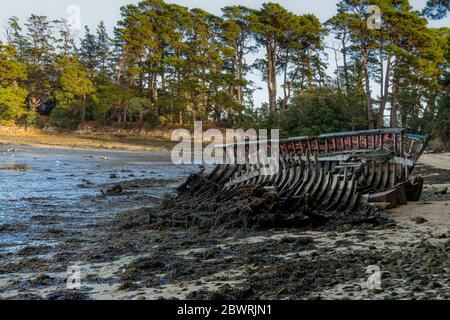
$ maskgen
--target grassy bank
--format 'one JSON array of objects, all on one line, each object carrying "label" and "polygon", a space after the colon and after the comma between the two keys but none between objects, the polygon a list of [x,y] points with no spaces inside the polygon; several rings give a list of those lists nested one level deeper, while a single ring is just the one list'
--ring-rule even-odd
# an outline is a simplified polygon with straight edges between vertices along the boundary
[{"label": "grassy bank", "polygon": [[25,130],[16,128],[4,127],[0,127],[0,144],[23,145],[45,147],[87,148],[118,149],[118,150],[141,151],[170,150],[172,143],[167,132],[157,131],[148,133],[141,135],[131,132],[126,132],[104,131],[88,132],[86,131],[66,133],[56,132],[47,132],[35,129],[31,129]]}]

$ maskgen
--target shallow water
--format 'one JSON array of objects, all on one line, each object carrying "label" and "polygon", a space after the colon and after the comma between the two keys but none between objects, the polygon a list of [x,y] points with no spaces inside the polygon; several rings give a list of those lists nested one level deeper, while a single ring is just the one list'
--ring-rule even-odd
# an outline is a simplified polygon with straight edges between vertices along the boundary
[{"label": "shallow water", "polygon": [[[25,246],[45,244],[52,245],[51,241],[42,237],[45,227],[35,221],[41,218],[55,217],[54,227],[57,227],[59,220],[64,220],[65,228],[72,223],[78,228],[83,224],[88,224],[96,219],[108,218],[120,211],[140,206],[139,201],[120,201],[116,199],[96,197],[100,195],[100,187],[104,184],[140,179],[177,179],[170,186],[152,188],[149,195],[153,197],[162,197],[171,187],[175,187],[191,171],[195,170],[195,166],[176,166],[171,163],[169,152],[133,152],[104,150],[64,149],[0,146],[0,165],[25,165],[27,170],[0,170],[0,247],[0,252],[14,252]],[[94,185],[90,188],[81,188],[83,178]],[[1,230],[5,225],[21,229],[12,231]],[[117,175],[116,179],[109,178],[111,174]]]}]

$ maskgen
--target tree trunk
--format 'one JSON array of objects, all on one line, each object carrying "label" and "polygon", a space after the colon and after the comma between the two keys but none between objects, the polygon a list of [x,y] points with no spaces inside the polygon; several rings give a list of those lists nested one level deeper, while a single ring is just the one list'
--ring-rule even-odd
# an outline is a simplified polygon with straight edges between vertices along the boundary
[{"label": "tree trunk", "polygon": [[37,112],[41,104],[41,103],[40,99],[33,96],[29,99],[29,106],[31,111],[36,112]]},{"label": "tree trunk", "polygon": [[[230,107],[228,107],[227,110],[227,125],[228,127],[232,127],[233,121],[233,109]],[[238,92],[234,90],[236,89],[232,87],[234,86],[230,86],[228,91],[230,96],[233,96],[234,93],[236,93]]]},{"label": "tree trunk", "polygon": [[351,93],[350,92],[349,74],[348,70],[347,55],[347,48],[345,44],[345,37],[344,35],[342,42],[343,48],[342,52],[343,54],[343,58],[344,72],[345,82],[347,94]]},{"label": "tree trunk", "polygon": [[367,49],[363,46],[362,45],[361,49],[363,68],[365,83],[365,91],[367,107],[368,123],[368,127],[369,129],[373,129],[373,121],[372,102],[370,86],[370,80],[368,70],[368,64]]},{"label": "tree trunk", "polygon": [[311,61],[309,51],[307,53],[306,66],[307,64],[307,75],[308,89],[311,89],[313,85],[313,73],[311,67]]},{"label": "tree trunk", "polygon": [[288,71],[288,64],[289,52],[287,49],[286,52],[284,59],[285,59],[284,72],[283,95],[284,93],[281,109],[281,111],[284,112],[286,111],[287,104],[290,97],[290,83],[288,83],[287,75]]},{"label": "tree trunk", "polygon": [[[236,78],[240,81],[243,81],[244,72],[243,69],[243,53],[242,50],[237,58],[236,74]],[[241,108],[242,111],[244,100],[243,102],[244,93],[244,89],[242,84],[241,83],[237,86],[236,90],[237,98],[237,102]]]},{"label": "tree trunk", "polygon": [[398,80],[394,80],[393,90],[392,95],[392,100],[391,105],[392,103],[391,109],[390,122],[390,126],[393,128],[397,128],[398,126],[398,115],[397,117],[398,109],[398,88],[399,90]]},{"label": "tree trunk", "polygon": [[267,46],[268,58],[268,85],[269,101],[270,113],[275,113],[276,111],[277,86],[276,72],[276,68],[277,60],[275,49],[271,46],[269,45]]},{"label": "tree trunk", "polygon": [[432,130],[433,122],[435,117],[436,109],[436,98],[438,94],[437,92],[431,92],[431,89],[428,94],[427,101],[425,108],[423,112],[423,116],[420,122],[420,128],[419,126],[420,131],[429,132]]},{"label": "tree trunk", "polygon": [[335,61],[336,67],[336,76],[337,86],[338,92],[341,92],[340,76],[339,71],[338,55],[337,52],[338,51],[333,45],[332,49],[333,49]]},{"label": "tree trunk", "polygon": [[151,77],[152,78],[151,83],[151,89],[152,101],[155,103],[157,101],[158,97],[157,78],[157,74],[155,73],[153,73]]},{"label": "tree trunk", "polygon": [[[387,103],[389,92],[389,85],[391,66],[391,58],[392,58],[389,54],[387,61],[387,65],[386,72],[383,85],[384,85],[384,90],[382,85],[381,89],[382,93],[382,94],[380,102],[380,109],[378,117],[378,123],[377,128],[382,128],[384,124],[384,116],[385,108]],[[383,75],[380,76],[383,77]]]},{"label": "tree trunk", "polygon": [[83,124],[85,122],[86,118],[86,96],[84,95],[82,100],[81,113],[81,123]]}]

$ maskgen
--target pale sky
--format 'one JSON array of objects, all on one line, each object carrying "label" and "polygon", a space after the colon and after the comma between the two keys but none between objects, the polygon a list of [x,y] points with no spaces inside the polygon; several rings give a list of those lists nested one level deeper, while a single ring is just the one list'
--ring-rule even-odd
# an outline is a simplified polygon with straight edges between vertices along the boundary
[{"label": "pale sky", "polygon": [[[7,0],[0,0],[0,23],[1,29],[0,40],[4,40],[4,27],[10,16],[18,16],[22,22],[32,14],[43,15],[47,16],[51,19],[69,18],[71,12],[67,11],[73,6],[77,6],[80,10],[81,26],[87,25],[94,31],[99,21],[103,20],[111,34],[113,29],[120,17],[120,7],[127,4],[140,2],[137,0],[15,0],[11,1]],[[323,23],[336,13],[336,5],[339,0],[234,0],[165,0],[169,3],[175,3],[186,7],[193,8],[197,7],[220,16],[222,7],[230,5],[243,5],[254,8],[259,8],[263,2],[277,2],[296,14],[305,14],[310,13],[315,14]],[[259,106],[263,102],[267,101],[266,84],[261,82],[259,73],[249,76],[262,89],[256,91],[254,95],[255,106]],[[450,26],[450,15],[446,18],[438,21],[430,21],[430,26],[436,27],[445,26]],[[421,10],[426,5],[426,0],[409,0],[414,9]],[[329,52],[329,72],[330,74],[335,70],[334,56]],[[326,45],[332,46],[332,38],[326,38]],[[373,84],[373,92],[376,93],[380,90]],[[80,31],[82,36],[84,31]]]}]

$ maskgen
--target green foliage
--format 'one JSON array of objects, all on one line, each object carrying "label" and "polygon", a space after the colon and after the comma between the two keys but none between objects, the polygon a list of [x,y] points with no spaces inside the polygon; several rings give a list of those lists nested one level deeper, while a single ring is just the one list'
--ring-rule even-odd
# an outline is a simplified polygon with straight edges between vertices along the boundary
[{"label": "green foliage", "polygon": [[96,91],[92,82],[87,76],[86,71],[82,69],[82,67],[75,58],[71,58],[69,59],[63,59],[59,64],[61,67],[61,71],[60,80],[61,88],[59,101],[64,103],[69,107],[71,100],[92,94]]},{"label": "green foliage", "polygon": [[[18,18],[10,18],[6,32],[9,46],[0,46],[0,122],[14,122],[18,119],[29,125],[39,125],[39,114],[47,114],[56,105],[50,116],[52,124],[65,129],[74,128],[84,120],[95,120],[104,125],[131,126],[189,125],[195,120],[201,120],[209,125],[266,128],[281,128],[284,135],[315,134],[325,131],[360,129],[373,126],[407,126],[419,132],[431,132],[444,136],[448,133],[448,111],[445,101],[448,94],[449,28],[430,28],[424,16],[412,9],[408,0],[343,0],[338,2],[336,15],[323,25],[313,14],[298,15],[275,3],[264,3],[258,10],[240,6],[228,6],[222,9],[222,16],[217,16],[200,9],[191,9],[159,0],[144,0],[121,7],[121,17],[111,39],[102,21],[92,33],[87,27],[78,49],[65,20],[51,21],[45,16],[31,15],[22,26]],[[268,101],[261,106],[253,106],[253,93],[258,89],[251,80],[255,70],[259,70],[263,81],[267,83]],[[333,33],[338,44],[333,43],[335,70],[334,76],[328,75],[324,49],[326,32]],[[370,4],[379,6],[384,14],[380,30],[367,28]],[[447,14],[446,1],[430,0],[424,13],[434,19]],[[380,92],[374,92],[374,82],[379,83]],[[259,58],[254,62],[249,56],[257,53]]]},{"label": "green foliage", "polygon": [[23,46],[20,55],[23,61],[27,66],[27,76],[26,87],[29,93],[28,104],[31,110],[37,111],[48,101],[52,99],[56,86],[55,82],[57,78],[54,61],[55,61],[55,51],[58,43],[54,36],[53,30],[54,26],[45,16],[40,16],[32,14],[25,23],[26,29],[26,36],[17,35],[23,40],[22,43]]},{"label": "green foliage", "polygon": [[26,121],[28,126],[33,126],[37,124],[38,120],[39,117],[37,113],[33,111],[28,111],[26,114]]},{"label": "green foliage", "polygon": [[440,103],[439,112],[437,115],[436,120],[434,124],[433,134],[437,137],[439,137],[442,141],[446,143],[447,147],[450,147],[450,95],[446,95]]},{"label": "green foliage", "polygon": [[121,109],[123,104],[125,100],[125,92],[122,86],[118,84],[112,84],[108,85],[104,85],[99,87],[97,91],[93,96],[92,99],[95,106],[94,111],[94,119],[100,122],[104,125],[110,124],[111,120],[116,113]]},{"label": "green foliage", "polygon": [[25,65],[17,61],[16,52],[12,46],[5,46],[0,41],[0,123],[15,122],[25,111],[24,105],[27,94],[27,91],[19,85],[19,82],[26,79],[26,72]]},{"label": "green foliage", "polygon": [[327,89],[318,89],[306,92],[295,95],[288,109],[285,114],[281,115],[282,123],[283,123],[281,132],[283,136],[316,135],[328,132],[343,131],[352,129],[352,123],[347,113],[350,108],[349,99],[345,96]]},{"label": "green foliage", "polygon": [[60,106],[56,106],[52,111],[49,118],[49,123],[52,125],[65,131],[73,130],[77,128],[80,122],[80,119],[78,115],[74,114],[74,111],[69,108],[64,107]]},{"label": "green foliage", "polygon": [[56,91],[55,96],[60,105],[65,108],[77,110],[80,114],[80,118],[82,122],[85,121],[86,115],[86,101],[87,97],[95,92],[95,87],[92,81],[88,78],[87,73],[75,57],[66,57],[58,61],[58,68],[60,72],[60,76],[59,80],[60,84],[60,89]]},{"label": "green foliage", "polygon": [[86,25],[85,30],[85,36],[81,41],[81,45],[78,51],[79,60],[82,63],[88,74],[89,79],[93,80],[97,83],[103,85],[107,84],[112,78],[112,72],[110,62],[111,40],[108,35],[103,21],[101,21],[97,29],[97,35],[93,35],[90,30]]},{"label": "green foliage", "polygon": [[139,123],[142,124],[146,122],[149,126],[154,127],[159,123],[166,124],[161,122],[167,122],[167,119],[163,116],[158,116],[158,112],[157,108],[151,100],[151,99],[143,97],[133,97],[128,104],[127,110],[132,113],[139,114]]}]

